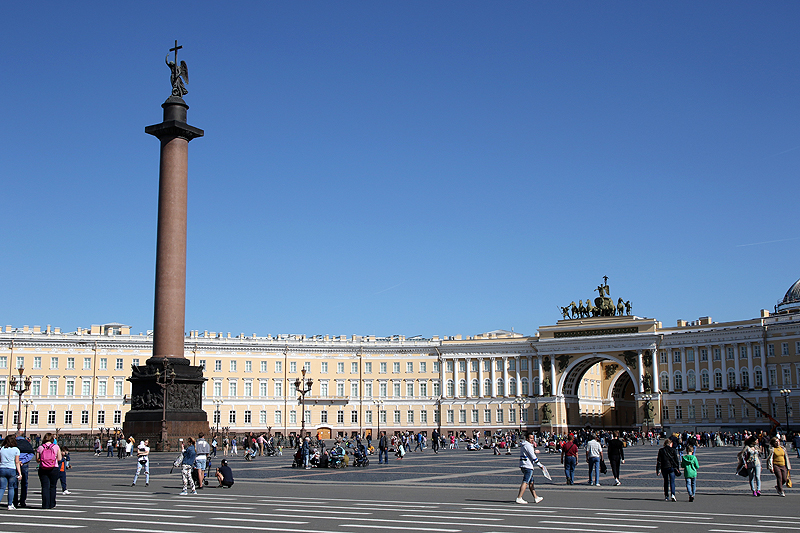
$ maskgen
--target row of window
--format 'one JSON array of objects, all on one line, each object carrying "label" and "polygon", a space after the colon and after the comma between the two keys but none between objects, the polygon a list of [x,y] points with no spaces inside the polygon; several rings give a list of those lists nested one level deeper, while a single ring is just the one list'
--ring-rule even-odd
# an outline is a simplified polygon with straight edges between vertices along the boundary
[{"label": "row of window", "polygon": [[[677,405],[671,408],[665,404],[662,408],[662,423],[668,423],[670,420],[679,421],[684,420],[684,406]],[[719,421],[723,419],[723,406],[720,404],[714,404],[714,418]],[[696,420],[697,411],[694,405],[691,404],[687,406],[687,420]],[[751,413],[751,407],[747,404],[743,404],[740,409],[741,416],[745,419],[749,418]],[[736,417],[736,407],[730,403],[727,408],[727,418],[734,421]],[[709,416],[708,405],[701,405],[700,416],[702,420],[708,420]],[[761,403],[756,403],[757,409],[752,409],[752,412],[755,418],[762,418],[762,407]],[[771,416],[778,417],[778,405],[772,402],[771,409],[772,413]],[[788,416],[792,417],[792,407],[788,406]],[[670,418],[671,411],[674,417]]]},{"label": "row of window", "polygon": [[[118,378],[113,380],[113,394],[106,379],[98,380],[96,395],[102,397],[111,394],[115,396],[123,396],[124,378]],[[58,396],[58,378],[50,378],[46,383],[47,396],[55,397]],[[64,396],[76,396],[76,379],[69,378],[65,380]],[[43,396],[42,379],[32,379],[30,393],[31,396]],[[91,378],[80,379],[80,396],[91,396]],[[7,382],[5,377],[0,380],[0,396],[6,395]]]},{"label": "row of window", "polygon": [[[122,411],[116,410],[113,413],[113,418],[107,421],[106,413],[103,409],[97,412],[97,426],[103,426],[108,422],[118,426],[122,424]],[[38,410],[34,410],[29,412],[29,417],[26,423],[31,426],[38,426],[40,421],[40,414]],[[63,423],[68,426],[74,424],[73,412],[71,409],[63,412]],[[50,409],[47,413],[46,422],[47,426],[54,426],[56,423],[56,411]],[[88,410],[82,410],[80,413],[80,425],[88,425],[90,414]],[[12,417],[12,425],[19,424],[19,411],[15,410]],[[0,425],[4,425],[4,412],[0,410]]]},{"label": "row of window", "polygon": [[[739,374],[732,367],[727,369],[727,382],[723,382],[723,372],[719,369],[714,369],[714,389],[724,390],[733,385],[739,385],[746,388],[751,388],[749,368],[741,368]],[[675,390],[683,390],[683,375],[681,371],[674,371],[671,388],[670,383],[670,375],[663,371],[660,375],[660,387],[662,391]],[[754,371],[754,379],[753,388],[759,389],[764,387],[762,368],[756,367]],[[687,381],[687,390],[698,390],[694,370],[688,370],[686,375]],[[792,387],[791,368],[782,368],[782,387]],[[709,389],[709,372],[703,368],[700,373],[700,389]],[[769,368],[768,372],[769,386],[777,386],[777,372],[776,368]],[[797,383],[800,383],[800,366],[797,366]]]},{"label": "row of window", "polygon": [[[33,356],[32,369],[43,369],[43,356]],[[70,356],[66,358],[66,370],[76,370],[76,357]],[[49,370],[59,369],[59,356],[53,356],[49,358]],[[84,357],[82,360],[82,370],[92,370],[92,357]],[[99,370],[109,370],[109,358],[100,357],[98,367]],[[124,370],[124,363],[123,358],[115,358],[113,364],[115,370]],[[16,366],[13,368],[25,368],[25,356],[16,356]],[[4,355],[0,357],[0,369],[4,369],[8,368],[8,356]],[[132,359],[132,365],[139,366],[139,359]]]},{"label": "row of window", "polygon": [[[686,362],[695,362],[695,350],[692,348],[686,348],[683,352],[679,349],[672,349],[673,359],[673,363],[682,363],[683,354],[685,354]],[[725,356],[726,360],[734,360],[736,355],[734,347],[730,346],[725,347]],[[739,359],[748,359],[748,345],[739,345]],[[709,354],[709,350],[705,348],[698,349],[699,355],[699,360],[702,362],[708,361]],[[790,344],[787,342],[783,342],[780,345],[781,356],[790,356],[789,348]],[[714,361],[720,361],[722,358],[722,348],[713,348],[712,355]],[[761,345],[752,345],[752,356],[755,358],[761,358]],[[775,357],[775,344],[767,344],[767,353],[768,357]],[[660,351],[660,362],[665,364],[668,363],[668,356],[667,351]],[[795,341],[795,354],[800,354],[800,341]]]},{"label": "row of window", "polygon": [[[283,374],[283,361],[272,361],[274,373]],[[383,374],[388,373],[389,362],[378,362],[378,373]],[[229,372],[237,372],[239,367],[239,361],[235,359],[230,359],[229,364]],[[445,371],[452,374],[455,370],[454,360],[446,360],[445,365]],[[346,362],[336,362],[336,374],[345,374]],[[269,372],[270,361],[260,361],[260,372],[264,373]],[[214,371],[220,373],[223,369],[223,362],[220,358],[214,361]],[[418,373],[427,373],[428,367],[426,360],[418,363]],[[359,374],[359,362],[350,362],[350,374]],[[363,371],[367,374],[373,373],[373,362],[365,361]],[[320,373],[325,374],[329,373],[329,363],[323,360],[320,364]],[[392,373],[401,373],[402,362],[392,362]],[[249,360],[244,360],[244,371],[248,373],[253,371],[253,362]],[[415,373],[413,361],[405,362],[405,373]],[[467,368],[467,360],[458,360],[458,371],[464,373]],[[507,366],[509,371],[516,371],[516,359],[507,359]],[[289,374],[297,373],[298,363],[294,361],[289,361]],[[471,360],[470,368],[474,372],[480,372],[479,360]],[[521,371],[528,371],[528,358],[522,358],[519,365]],[[496,359],[496,371],[501,372],[505,369],[503,359]],[[491,372],[491,360],[487,359],[483,361],[483,369],[487,372]],[[440,369],[438,361],[432,361],[432,372],[438,373]],[[307,372],[311,372],[311,362],[307,361],[301,366]],[[532,365],[534,370],[538,369],[538,359],[533,359]],[[201,367],[206,368],[207,360],[201,359],[199,362]]]}]

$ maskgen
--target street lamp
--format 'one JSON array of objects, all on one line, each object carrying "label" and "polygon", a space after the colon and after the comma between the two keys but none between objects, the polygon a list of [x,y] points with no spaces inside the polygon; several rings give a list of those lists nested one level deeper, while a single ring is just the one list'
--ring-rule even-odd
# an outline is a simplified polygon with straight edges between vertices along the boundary
[{"label": "street lamp", "polygon": [[21,431],[22,422],[21,418],[22,412],[22,395],[29,390],[30,390],[32,381],[30,376],[23,376],[24,367],[20,366],[18,369],[19,374],[19,378],[12,375],[10,382],[10,389],[18,394],[18,402],[17,431]]},{"label": "street lamp", "polygon": [[779,391],[782,397],[783,396],[785,404],[785,411],[787,420],[787,424],[786,431],[787,435],[791,436],[791,433],[789,425],[789,398],[791,394],[791,389],[783,389]]},{"label": "street lamp", "polygon": [[523,411],[523,407],[528,401],[523,397],[517,397],[514,401],[519,407],[519,430],[520,436],[522,433],[522,425],[523,419],[522,415]]},{"label": "street lamp", "polygon": [[376,399],[378,400],[373,400],[373,403],[378,406],[378,410],[377,417],[378,421],[377,432],[377,437],[379,441],[381,435],[380,430],[380,422],[382,407],[384,403],[385,402],[381,399]]},{"label": "street lamp", "polygon": [[222,403],[222,399],[214,399],[213,402],[215,406],[216,431],[216,435],[219,435],[219,429],[221,416],[220,409]]},{"label": "street lamp", "polygon": [[644,410],[644,417],[643,421],[645,424],[645,433],[649,432],[649,426],[652,421],[651,413],[652,407],[651,400],[653,399],[653,395],[647,393],[640,396],[645,401]]},{"label": "street lamp", "polygon": [[25,418],[24,435],[27,436],[28,406],[32,406],[33,405],[33,401],[29,399],[26,399],[22,401],[25,406]]},{"label": "street lamp", "polygon": [[302,377],[295,380],[294,384],[296,391],[300,394],[301,408],[301,438],[305,437],[305,409],[304,407],[305,395],[311,391],[313,382],[312,378],[305,379],[307,369],[303,368],[301,371]]},{"label": "street lamp", "polygon": [[166,417],[167,393],[168,389],[175,383],[176,374],[172,368],[171,362],[164,362],[164,371],[162,374],[160,370],[156,370],[156,383],[162,388],[162,410],[161,433],[161,447],[162,451],[166,451],[168,449],[168,445],[167,441],[168,437]]}]

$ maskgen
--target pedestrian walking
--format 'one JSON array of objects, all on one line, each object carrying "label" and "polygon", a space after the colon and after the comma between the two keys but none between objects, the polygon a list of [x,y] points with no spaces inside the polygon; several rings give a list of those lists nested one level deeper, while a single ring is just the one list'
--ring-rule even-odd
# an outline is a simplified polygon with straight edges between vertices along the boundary
[{"label": "pedestrian walking", "polygon": [[578,447],[574,442],[575,438],[573,434],[569,434],[567,440],[562,447],[561,454],[561,462],[564,466],[565,474],[568,485],[574,485],[574,472],[577,465]]},{"label": "pedestrian walking", "polygon": [[3,440],[0,450],[0,502],[4,492],[8,489],[8,510],[15,510],[14,501],[18,484],[22,479],[22,475],[20,459],[20,450],[17,445],[17,441],[14,435],[10,434]]},{"label": "pedestrian walking", "polygon": [[535,438],[532,433],[526,431],[526,441],[521,444],[520,451],[520,461],[519,465],[523,475],[523,480],[519,489],[518,495],[515,501],[518,504],[524,504],[528,503],[523,497],[527,488],[532,494],[534,503],[539,504],[544,498],[536,494],[533,476],[533,471],[534,465],[544,471],[544,465],[540,463],[536,455],[534,446]]},{"label": "pedestrian walking", "polygon": [[39,464],[38,475],[41,485],[42,505],[42,509],[56,508],[56,492],[59,475],[58,468],[58,464],[62,457],[62,453],[58,445],[54,443],[54,439],[52,433],[47,432],[42,439],[42,444],[36,449],[36,459]]},{"label": "pedestrian walking", "polygon": [[[586,461],[589,467],[589,485],[600,486],[599,480],[600,468],[600,462],[603,458],[603,453],[602,448],[595,435],[591,434],[588,442],[586,443],[585,448]],[[593,480],[593,473],[594,475],[594,483]]]},{"label": "pedestrian walking", "polygon": [[35,458],[35,451],[31,444],[23,434],[22,431],[17,432],[16,443],[20,451],[20,459],[21,473],[22,477],[17,486],[13,504],[17,508],[23,508],[28,507],[26,503],[29,478],[29,462]]},{"label": "pedestrian walking", "polygon": [[613,476],[615,480],[614,485],[617,486],[621,484],[619,477],[620,477],[620,464],[624,464],[624,443],[619,438],[619,431],[613,431],[613,438],[608,443],[608,456],[612,471]]},{"label": "pedestrian walking", "polygon": [[145,487],[149,486],[149,455],[150,451],[149,444],[149,439],[140,442],[137,448],[137,469],[131,486],[135,486],[139,475],[142,469],[144,469],[145,475]]},{"label": "pedestrian walking", "polygon": [[791,469],[789,459],[785,449],[777,437],[773,437],[770,441],[771,446],[767,460],[768,468],[776,476],[776,490],[780,496],[785,497],[785,492],[783,488],[789,480],[790,472]]},{"label": "pedestrian walking", "polygon": [[388,443],[385,431],[381,431],[378,447],[379,453],[378,452],[379,457],[378,464],[388,464]]},{"label": "pedestrian walking", "polygon": [[133,448],[135,445],[135,441],[133,437],[131,435],[126,442],[125,449],[125,456],[127,457],[131,457],[132,455]]},{"label": "pedestrian walking", "polygon": [[664,482],[664,489],[665,501],[677,501],[675,494],[675,477],[680,474],[680,460],[674,446],[673,440],[666,438],[663,447],[659,449],[656,466],[656,475],[662,475]]},{"label": "pedestrian walking", "polygon": [[757,437],[751,436],[745,440],[743,449],[738,454],[739,460],[742,468],[746,469],[750,487],[753,496],[757,497],[761,495],[761,477],[762,465],[759,454],[759,446]]},{"label": "pedestrian walking", "polygon": [[211,447],[208,442],[204,438],[204,433],[200,432],[197,440],[195,444],[196,457],[194,467],[197,471],[198,480],[197,489],[203,489],[204,485],[204,477],[208,459],[208,455],[211,451]]},{"label": "pedestrian walking", "polygon": [[236,437],[235,436],[232,440],[232,455],[237,455],[238,457],[237,441]]},{"label": "pedestrian walking", "polygon": [[114,455],[114,440],[110,435],[107,441],[107,458],[109,457],[113,457]]},{"label": "pedestrian walking", "polygon": [[681,465],[683,469],[687,491],[689,498],[689,502],[693,502],[695,498],[696,488],[696,480],[698,472],[699,463],[695,455],[694,456],[695,447],[691,445],[687,445],[683,456]]},{"label": "pedestrian walking", "polygon": [[61,485],[63,495],[69,495],[72,493],[67,488],[66,472],[68,465],[69,452],[68,448],[65,446],[61,448],[62,454],[61,458],[58,462],[58,475]]},{"label": "pedestrian walking", "polygon": [[190,436],[185,444],[182,438],[180,441],[183,455],[182,472],[183,489],[180,495],[188,495],[188,489],[191,489],[191,494],[197,494],[192,474],[196,458],[195,441]]}]

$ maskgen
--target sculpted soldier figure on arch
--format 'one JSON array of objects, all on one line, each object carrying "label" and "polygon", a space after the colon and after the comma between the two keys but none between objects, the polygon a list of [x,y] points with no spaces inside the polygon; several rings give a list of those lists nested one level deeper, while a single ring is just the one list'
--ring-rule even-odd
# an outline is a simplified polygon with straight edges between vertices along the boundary
[{"label": "sculpted soldier figure on arch", "polygon": [[585,305],[582,300],[576,305],[573,299],[567,307],[559,307],[562,313],[563,319],[571,319],[597,317],[607,317],[631,315],[631,306],[630,301],[626,301],[619,297],[616,305],[610,297],[610,288],[607,282],[608,276],[603,277],[604,282],[595,289],[598,293],[598,297],[594,299],[594,305],[591,298],[587,298]]}]

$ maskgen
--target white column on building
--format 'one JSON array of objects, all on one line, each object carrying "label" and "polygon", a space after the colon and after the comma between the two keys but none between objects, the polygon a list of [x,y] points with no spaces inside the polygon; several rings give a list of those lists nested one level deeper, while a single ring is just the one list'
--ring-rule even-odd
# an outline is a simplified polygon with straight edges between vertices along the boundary
[{"label": "white column on building", "polygon": [[721,343],[719,347],[721,355],[720,359],[721,361],[721,369],[723,381],[723,390],[726,390],[732,385],[728,383],[727,367],[726,352],[726,345]]},{"label": "white column on building", "polygon": [[654,393],[658,393],[660,391],[659,362],[659,357],[660,357],[658,348],[657,346],[652,348],[652,389]]},{"label": "white column on building", "polygon": [[441,397],[446,397],[445,371],[445,367],[446,361],[442,358],[439,362],[439,371],[440,391]]},{"label": "white column on building", "polygon": [[543,357],[541,356],[537,356],[538,375],[539,391],[539,395],[543,394],[542,384],[544,379]]},{"label": "white column on building", "polygon": [[551,388],[551,394],[556,397],[557,394],[557,389],[556,372],[555,359],[552,355],[550,358]]},{"label": "white column on building", "polygon": [[643,350],[638,350],[637,355],[638,380],[638,391],[642,394],[644,391],[643,383],[644,375],[643,352]]},{"label": "white column on building", "polygon": [[673,364],[673,358],[672,349],[667,346],[666,351],[668,367],[668,391],[673,393],[674,389],[674,385]]},{"label": "white column on building", "polygon": [[521,381],[520,368],[521,356],[516,358],[515,368],[516,390],[516,397],[521,397]]},{"label": "white column on building", "polygon": [[714,374],[713,353],[713,346],[707,344],[706,348],[708,352],[708,358],[707,363],[709,375],[709,391],[715,390]]},{"label": "white column on building", "polygon": [[749,341],[746,345],[748,361],[748,366],[749,380],[748,389],[755,389],[755,385],[754,366],[752,349],[752,345]]},{"label": "white column on building", "polygon": [[492,357],[490,360],[491,372],[490,376],[491,380],[491,398],[497,398],[496,375],[496,358]]},{"label": "white column on building", "polygon": [[696,345],[693,346],[695,361],[694,365],[695,375],[695,391],[698,391],[702,389],[702,383],[700,371],[700,346]]},{"label": "white column on building", "polygon": [[509,387],[508,364],[508,358],[503,356],[502,360],[503,364],[503,371],[504,391],[503,397],[509,397]]},{"label": "white column on building", "polygon": [[686,362],[686,350],[682,345],[679,349],[681,356],[681,365],[682,381],[682,385],[681,390],[684,392],[688,392],[688,384]]},{"label": "white column on building", "polygon": [[741,385],[740,366],[738,348],[737,342],[732,344],[733,349],[734,361],[735,375],[735,385]]},{"label": "white column on building", "polygon": [[484,393],[483,392],[484,370],[483,365],[484,358],[478,358],[478,367],[479,365],[478,374],[478,379],[479,383],[478,392],[478,398],[483,397]]},{"label": "white column on building", "polygon": [[533,387],[534,380],[532,363],[533,359],[529,354],[527,357],[528,365],[528,371],[529,391],[528,396],[533,396],[534,392]]},{"label": "white column on building", "polygon": [[471,398],[471,371],[470,366],[471,362],[471,358],[467,357],[465,360],[465,371],[466,393],[466,398]]}]

